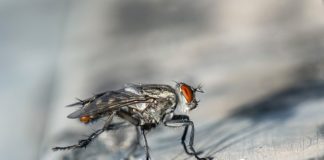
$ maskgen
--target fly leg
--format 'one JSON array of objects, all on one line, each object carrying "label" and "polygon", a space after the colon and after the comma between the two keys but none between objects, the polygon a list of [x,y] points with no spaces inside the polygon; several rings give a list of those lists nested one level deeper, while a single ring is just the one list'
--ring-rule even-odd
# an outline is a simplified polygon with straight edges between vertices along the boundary
[{"label": "fly leg", "polygon": [[102,128],[97,130],[93,133],[86,139],[79,140],[78,144],[68,146],[64,147],[56,147],[52,148],[53,151],[64,150],[77,149],[82,148],[86,148],[90,143],[90,142],[96,138],[102,133],[106,130],[110,130],[114,128],[115,127],[110,127],[110,124],[114,115],[116,114],[114,113],[112,114],[108,117],[108,119],[105,124]]},{"label": "fly leg", "polygon": [[87,145],[89,145],[89,143],[103,132],[107,129],[103,128],[98,130],[97,130],[93,133],[86,139],[79,140],[78,144],[62,147],[56,147],[52,148],[53,151],[64,150],[76,149],[81,148],[86,148]]},{"label": "fly leg", "polygon": [[[138,127],[140,124],[140,120],[136,118],[132,117],[130,113],[122,110],[121,110],[117,112],[117,115],[122,118],[126,120],[132,124],[136,126],[137,130],[140,130],[142,134],[144,139],[145,144],[144,148],[145,147],[146,156],[146,160],[149,160],[150,158],[149,152],[149,148],[147,142],[145,131],[145,127]],[[138,136],[137,139],[138,137],[138,142],[137,142],[139,145],[139,141],[140,137]],[[138,134],[139,136],[139,131],[137,131],[137,136]]]},{"label": "fly leg", "polygon": [[143,128],[141,128],[142,133],[144,140],[145,147],[144,145],[146,154],[146,160],[149,160],[150,159],[149,150],[149,149],[146,137],[145,129]]},{"label": "fly leg", "polygon": [[[198,155],[202,153],[202,151],[196,152],[193,147],[194,137],[194,135],[191,135],[189,143],[191,144],[189,144],[190,150],[193,152],[189,152],[189,151],[186,144],[185,145],[186,136],[187,138],[188,129],[190,125],[187,125],[179,124],[185,127],[183,134],[181,138],[181,144],[183,145],[185,152],[189,155]],[[173,119],[177,120],[181,120],[190,121],[189,117],[185,115],[174,115]],[[193,129],[191,133],[192,134],[194,134],[194,127],[191,128]]]},{"label": "fly leg", "polygon": [[[169,127],[176,127],[174,128],[180,127],[184,127],[184,131],[181,140],[181,144],[182,144],[185,151],[188,155],[198,155],[202,153],[203,152],[196,152],[193,147],[194,135],[191,135],[189,143],[189,147],[190,147],[188,150],[187,144],[186,146],[185,142],[187,135],[189,126],[191,125],[189,121],[190,121],[188,116],[182,115],[174,115],[172,119],[170,120],[165,122],[165,125]],[[191,134],[194,134],[194,131],[192,131]],[[189,149],[190,149],[191,152],[189,152]]]},{"label": "fly leg", "polygon": [[[184,115],[174,115],[171,120],[168,120],[164,122],[165,126],[172,127],[185,127],[181,140],[181,142],[184,148],[185,152],[189,155],[193,155],[199,160],[208,160],[213,159],[212,157],[208,157],[202,158],[197,156],[203,152],[196,152],[193,146],[194,144],[194,123],[190,120],[188,116]],[[191,152],[190,153],[185,142],[187,135],[189,126],[191,129],[189,140],[189,144],[188,146]]]},{"label": "fly leg", "polygon": [[135,128],[136,132],[136,137],[130,147],[131,148],[125,159],[126,160],[130,159],[130,158],[136,151],[140,145],[140,128],[136,126]]},{"label": "fly leg", "polygon": [[134,117],[128,112],[121,110],[117,112],[117,116],[118,116],[129,122],[135,126],[136,127],[136,131],[137,137],[135,138],[137,138],[134,144],[136,146],[132,146],[134,147],[128,155],[127,158],[134,152],[135,152],[137,148],[140,144],[140,134],[141,132],[143,136],[145,141],[145,147],[146,155],[146,159],[149,160],[150,158],[148,150],[148,147],[145,132],[144,133],[145,129],[143,127],[139,127],[140,123],[140,120]]}]

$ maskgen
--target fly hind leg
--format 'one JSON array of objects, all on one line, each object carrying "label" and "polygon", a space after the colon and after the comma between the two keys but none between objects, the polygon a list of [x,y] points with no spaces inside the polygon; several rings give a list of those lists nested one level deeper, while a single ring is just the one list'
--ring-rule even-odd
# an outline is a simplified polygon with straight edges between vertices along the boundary
[{"label": "fly hind leg", "polygon": [[64,150],[77,149],[82,148],[86,148],[90,143],[90,142],[96,138],[102,133],[106,130],[112,130],[116,129],[121,126],[122,126],[122,123],[110,124],[115,113],[114,113],[108,117],[108,119],[105,124],[102,128],[97,130],[93,133],[86,139],[79,140],[78,144],[70,145],[71,146],[60,147],[56,147],[52,148],[53,151]]},{"label": "fly hind leg", "polygon": [[53,151],[64,150],[76,149],[81,148],[86,148],[89,143],[98,136],[102,133],[103,133],[105,129],[103,128],[98,130],[97,130],[93,133],[86,139],[79,140],[78,144],[62,147],[56,147],[52,148]]}]

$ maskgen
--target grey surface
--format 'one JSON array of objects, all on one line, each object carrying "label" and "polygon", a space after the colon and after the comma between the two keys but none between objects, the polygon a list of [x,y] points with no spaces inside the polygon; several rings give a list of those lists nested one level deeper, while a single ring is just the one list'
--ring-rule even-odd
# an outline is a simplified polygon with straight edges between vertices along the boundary
[{"label": "grey surface", "polygon": [[[56,145],[71,144],[92,131],[95,126],[88,127],[65,117],[74,110],[63,106],[74,102],[74,97],[85,98],[97,92],[120,88],[125,83],[132,82],[173,84],[172,80],[184,81],[194,84],[202,83],[206,93],[199,95],[201,106],[190,114],[195,123],[197,131],[196,147],[212,155],[217,159],[294,159],[316,159],[324,156],[323,131],[323,93],[324,81],[323,62],[323,7],[321,1],[263,1],[251,0],[247,2],[241,2],[229,0],[213,1],[174,0],[154,1],[137,0],[55,1],[29,1],[22,3],[11,1],[1,1],[1,38],[1,77],[2,121],[0,159],[61,159],[62,155],[75,159],[112,159],[122,157],[133,137],[131,129],[123,134],[117,132],[102,136],[85,150],[73,152],[53,152],[49,149]],[[153,159],[182,159],[189,158],[183,152],[179,139],[181,130],[169,129],[162,127],[151,132],[148,137]]]},{"label": "grey surface", "polygon": [[0,123],[1,127],[0,140],[0,159],[5,160],[14,160],[25,159],[27,160],[38,159],[38,152],[42,140],[44,128],[48,114],[49,104],[52,98],[51,94],[55,83],[56,83],[54,78],[57,58],[62,46],[62,38],[64,26],[64,17],[66,16],[67,6],[65,1],[37,0],[20,1],[10,0],[2,0],[0,3],[0,80],[1,118]]}]

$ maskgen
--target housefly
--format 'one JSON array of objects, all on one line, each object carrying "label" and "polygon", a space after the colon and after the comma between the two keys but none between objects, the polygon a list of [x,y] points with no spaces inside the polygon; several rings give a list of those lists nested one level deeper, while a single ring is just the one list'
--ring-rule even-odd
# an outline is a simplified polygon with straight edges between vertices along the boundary
[{"label": "housefly", "polygon": [[[77,144],[63,147],[54,147],[53,151],[61,150],[76,149],[86,147],[92,140],[96,138],[102,133],[107,130],[118,129],[124,125],[121,123],[112,123],[113,117],[118,117],[127,122],[135,126],[140,134],[142,134],[144,141],[146,155],[146,159],[149,160],[150,158],[146,136],[146,133],[160,124],[163,124],[168,127],[183,127],[184,129],[181,141],[185,152],[199,160],[203,160],[212,159],[212,157],[202,157],[198,156],[203,152],[197,152],[194,148],[194,124],[186,113],[196,108],[199,102],[196,98],[196,92],[203,92],[200,85],[196,88],[182,82],[176,82],[176,86],[172,87],[168,85],[158,84],[128,84],[123,88],[118,90],[105,92],[97,94],[90,98],[84,100],[80,100],[76,103],[69,105],[72,106],[81,105],[82,107],[69,115],[67,117],[71,119],[77,119],[86,124],[105,117],[107,118],[103,127],[97,130],[88,137],[88,138],[80,140]],[[189,139],[189,143],[186,145],[186,141],[188,134],[190,128]],[[180,111],[181,114],[175,114],[176,109]]]}]

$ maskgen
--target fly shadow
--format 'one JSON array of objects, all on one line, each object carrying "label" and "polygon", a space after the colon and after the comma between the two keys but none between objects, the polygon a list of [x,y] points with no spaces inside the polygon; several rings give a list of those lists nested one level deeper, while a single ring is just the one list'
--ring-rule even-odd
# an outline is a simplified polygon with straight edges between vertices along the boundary
[{"label": "fly shadow", "polygon": [[306,160],[324,160],[324,155],[322,155],[322,156],[310,158]]},{"label": "fly shadow", "polygon": [[234,123],[241,123],[246,120],[250,123],[236,130],[234,128],[234,132],[230,130],[224,132],[225,136],[221,139],[215,138],[217,141],[210,141],[203,145],[209,149],[210,149],[209,153],[214,155],[239,142],[245,139],[253,137],[255,134],[268,131],[272,128],[278,126],[291,118],[295,115],[296,108],[300,103],[317,99],[324,97],[324,81],[313,81],[307,81],[307,83],[299,83],[286,89],[260,100],[249,104],[244,105],[240,107],[236,110],[229,116],[223,120],[207,126],[203,129],[201,134],[205,136],[208,135],[215,137],[219,136],[216,134],[206,134],[209,133],[217,133],[219,128],[226,126],[231,125],[235,126]]}]

